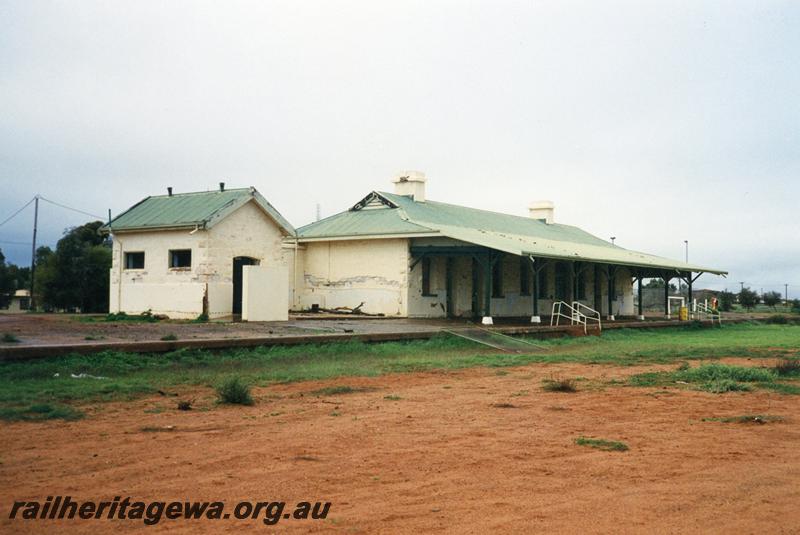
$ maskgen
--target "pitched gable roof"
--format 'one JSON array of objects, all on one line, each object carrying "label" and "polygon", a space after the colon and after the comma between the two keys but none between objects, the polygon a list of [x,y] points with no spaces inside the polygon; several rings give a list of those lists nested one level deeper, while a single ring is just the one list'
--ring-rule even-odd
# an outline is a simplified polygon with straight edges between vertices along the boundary
[{"label": "pitched gable roof", "polygon": [[253,201],[288,235],[293,235],[296,229],[253,187],[245,188],[155,196],[147,197],[100,228],[100,232],[115,232],[170,229],[179,228],[209,228],[247,202]]},{"label": "pitched gable roof", "polygon": [[428,234],[442,236],[521,256],[533,255],[541,257],[625,265],[645,268],[725,274],[726,272],[625,249],[605,241],[577,227],[560,224],[549,224],[535,219],[477,209],[433,201],[417,202],[412,197],[383,192],[372,192],[349,210],[298,229],[300,241],[352,238],[367,236]]}]

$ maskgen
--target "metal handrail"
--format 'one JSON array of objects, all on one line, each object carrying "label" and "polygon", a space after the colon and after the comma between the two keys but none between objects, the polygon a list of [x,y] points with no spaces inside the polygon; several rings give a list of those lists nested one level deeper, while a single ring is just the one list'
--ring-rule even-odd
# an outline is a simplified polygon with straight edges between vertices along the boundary
[{"label": "metal handrail", "polygon": [[721,314],[718,310],[714,310],[704,303],[695,303],[696,313],[704,314],[710,316],[711,321],[713,325],[715,317],[719,325],[721,325]]},{"label": "metal handrail", "polygon": [[602,317],[600,312],[578,301],[572,303],[572,307],[576,312],[584,317],[584,323],[588,323],[589,320],[597,322],[598,331],[602,332],[601,317]]},{"label": "metal handrail", "polygon": [[[557,326],[561,318],[568,319],[571,325],[583,325],[583,334],[587,334],[587,328],[588,320],[597,321],[598,328],[601,329],[600,324],[600,313],[595,310],[588,307],[582,303],[575,302],[571,305],[563,301],[557,301],[553,303],[553,308],[550,314],[550,327]],[[597,315],[597,317],[587,315],[580,311],[583,308]],[[569,312],[569,316],[564,313],[564,307]]]}]

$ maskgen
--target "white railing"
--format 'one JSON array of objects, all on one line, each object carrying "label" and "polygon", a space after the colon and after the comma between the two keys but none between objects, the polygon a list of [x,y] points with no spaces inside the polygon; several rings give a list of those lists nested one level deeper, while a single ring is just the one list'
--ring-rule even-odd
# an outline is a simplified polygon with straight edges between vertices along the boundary
[{"label": "white railing", "polygon": [[596,322],[597,324],[598,331],[602,331],[601,318],[601,313],[577,301],[574,301],[572,307],[573,309],[583,316],[584,323],[588,323],[589,321]]},{"label": "white railing", "polygon": [[572,305],[562,301],[553,302],[550,321],[551,326],[558,326],[561,318],[570,321],[570,325],[582,325],[585,334],[587,333],[588,321],[597,321],[598,332],[602,330],[601,323],[601,313],[577,301],[572,303]]},{"label": "white railing", "polygon": [[707,303],[695,303],[695,313],[701,316],[701,320],[703,315],[710,319],[713,325],[715,319],[721,326],[721,314],[718,310],[710,308]]}]

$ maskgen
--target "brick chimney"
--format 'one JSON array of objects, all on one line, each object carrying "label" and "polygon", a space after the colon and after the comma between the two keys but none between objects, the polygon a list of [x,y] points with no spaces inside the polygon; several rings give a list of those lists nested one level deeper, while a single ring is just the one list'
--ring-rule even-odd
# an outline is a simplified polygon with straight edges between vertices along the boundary
[{"label": "brick chimney", "polygon": [[417,202],[425,202],[425,186],[426,178],[424,173],[417,171],[403,171],[391,180],[395,184],[394,193],[398,195],[411,196]]},{"label": "brick chimney", "polygon": [[543,221],[547,224],[554,224],[554,203],[551,201],[544,201],[534,201],[529,206],[529,214],[531,218]]}]

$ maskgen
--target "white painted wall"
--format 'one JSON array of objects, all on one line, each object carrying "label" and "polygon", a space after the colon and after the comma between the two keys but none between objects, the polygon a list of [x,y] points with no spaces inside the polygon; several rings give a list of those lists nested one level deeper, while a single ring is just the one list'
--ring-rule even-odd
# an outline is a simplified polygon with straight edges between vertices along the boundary
[{"label": "white painted wall", "polygon": [[[113,255],[110,284],[110,310],[114,312],[123,311],[134,315],[148,310],[175,318],[195,318],[203,312],[204,295],[208,296],[208,314],[212,319],[231,315],[233,288],[233,257],[246,256],[258,259],[262,266],[291,267],[293,259],[293,250],[282,247],[283,236],[279,228],[252,200],[208,230],[202,230],[192,233],[188,229],[171,231],[121,232],[113,235]],[[168,252],[172,249],[192,249],[192,267],[187,269],[170,269]],[[140,270],[124,270],[124,252],[145,252],[145,268]],[[287,300],[291,285],[290,276],[287,271]]]},{"label": "white painted wall", "polygon": [[287,267],[281,266],[269,267],[263,266],[243,266],[243,288],[242,321],[287,321],[289,306],[289,279]]},{"label": "white painted wall", "polygon": [[390,316],[407,316],[408,279],[407,274],[409,258],[408,239],[372,239],[305,243],[303,254],[303,284],[299,299],[299,309],[310,309],[313,304],[330,309],[341,307],[354,308],[363,303],[362,311],[371,314],[380,313]]}]

